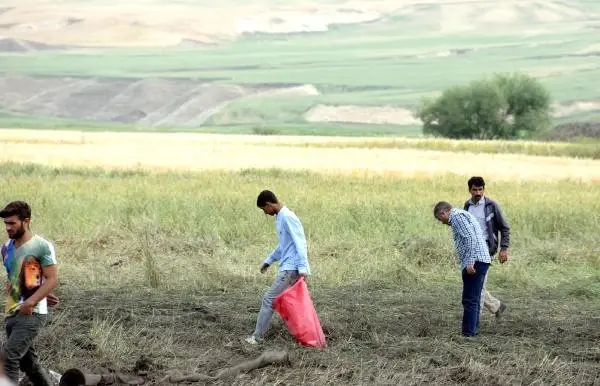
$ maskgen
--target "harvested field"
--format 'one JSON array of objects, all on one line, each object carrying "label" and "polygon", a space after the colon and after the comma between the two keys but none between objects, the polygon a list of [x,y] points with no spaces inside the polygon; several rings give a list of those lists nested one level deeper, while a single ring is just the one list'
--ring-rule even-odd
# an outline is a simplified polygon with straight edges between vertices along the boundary
[{"label": "harvested field", "polygon": [[423,123],[418,119],[414,118],[413,114],[410,110],[402,108],[386,107],[348,106],[329,106],[319,105],[307,112],[304,117],[309,122],[345,122],[352,123],[375,124],[415,125],[419,125]]},{"label": "harvested field", "polygon": [[174,127],[187,128],[200,126],[234,100],[248,96],[262,97],[315,95],[319,92],[311,85],[301,86],[292,85],[276,87],[267,85],[243,86],[216,83],[192,79],[116,79],[104,78],[0,76],[0,108],[17,113],[103,122],[113,122],[134,124],[146,127]]},{"label": "harvested field", "polygon": [[[427,151],[412,149],[342,147],[344,148],[306,146],[308,140],[304,137],[297,138],[187,134],[115,133],[90,133],[10,130],[0,133],[0,160],[7,161],[19,160],[20,154],[28,154],[27,162],[58,167],[72,166],[101,167],[125,169],[163,170],[184,171],[257,169],[277,167],[286,170],[303,170],[337,174],[378,174],[425,178],[447,174],[471,174],[494,175],[496,179],[507,180],[523,178],[535,180],[559,180],[564,179],[600,181],[600,160],[591,160],[550,157],[536,157],[513,154],[489,154],[484,157],[477,153],[442,151]],[[317,144],[324,139],[314,138]]]}]

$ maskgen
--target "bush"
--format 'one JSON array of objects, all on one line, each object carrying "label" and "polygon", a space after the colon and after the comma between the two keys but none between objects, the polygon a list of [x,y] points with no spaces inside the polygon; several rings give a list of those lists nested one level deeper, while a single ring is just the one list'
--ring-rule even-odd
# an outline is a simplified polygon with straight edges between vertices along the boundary
[{"label": "bush", "polygon": [[263,127],[254,127],[252,130],[253,134],[260,135],[276,135],[280,134],[279,130],[273,128]]},{"label": "bush", "polygon": [[501,73],[488,78],[474,81],[465,86],[454,86],[444,91],[440,97],[434,100],[424,100],[416,115],[423,123],[423,134],[432,135],[458,139],[462,138],[483,139],[509,139],[529,137],[533,134],[547,129],[550,125],[551,99],[549,92],[534,78],[521,74],[506,75]]}]

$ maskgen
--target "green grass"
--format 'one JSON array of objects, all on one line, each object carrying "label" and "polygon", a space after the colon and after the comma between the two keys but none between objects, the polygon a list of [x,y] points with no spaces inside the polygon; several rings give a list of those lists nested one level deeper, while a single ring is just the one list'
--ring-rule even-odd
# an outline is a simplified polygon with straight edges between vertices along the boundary
[{"label": "green grass", "polygon": [[31,128],[44,129],[87,130],[91,131],[98,130],[123,130],[130,129],[132,126],[116,124],[109,124],[96,122],[62,118],[50,117],[44,117],[21,114],[10,113],[0,109],[0,127],[7,128],[22,128],[27,129]]},{"label": "green grass", "polygon": [[295,146],[345,148],[349,147],[366,148],[416,149],[489,154],[522,154],[538,156],[548,156],[578,158],[600,159],[600,139],[580,139],[576,142],[506,141],[460,140],[454,140],[439,138],[410,139],[406,138],[388,139],[380,139],[366,139],[360,142],[343,139],[318,143],[312,142],[287,144],[277,143],[272,146]]},{"label": "green grass", "polygon": [[165,127],[150,128],[125,124],[113,123],[106,124],[102,123],[69,119],[39,117],[4,113],[0,112],[0,128],[27,129],[90,131],[125,132],[145,131],[170,132],[218,133],[241,134],[284,135],[354,136],[390,136],[417,137],[421,136],[421,128],[417,126],[375,125],[324,123],[305,124],[297,123],[275,123],[267,124],[257,122],[253,124],[229,124],[225,125],[211,124],[197,128]]},{"label": "green grass", "polygon": [[[126,77],[189,77],[218,82],[242,84],[314,84],[323,95],[312,97],[288,97],[275,101],[271,98],[247,98],[236,101],[219,113],[207,126],[214,126],[217,131],[237,131],[230,126],[261,124],[293,127],[296,134],[316,131],[327,135],[331,131],[328,125],[316,125],[304,122],[303,113],[316,104],[390,105],[413,108],[419,105],[422,96],[496,72],[553,70],[558,72],[539,79],[548,87],[556,102],[600,99],[600,70],[596,56],[580,57],[572,55],[598,41],[593,29],[575,29],[566,24],[558,24],[541,34],[513,32],[459,33],[444,35],[436,32],[435,23],[428,19],[405,20],[401,17],[392,17],[386,21],[356,26],[339,26],[326,33],[297,34],[283,37],[279,36],[255,35],[213,47],[132,50],[126,49],[55,52],[39,52],[27,54],[0,54],[0,73],[39,75],[52,75]],[[371,125],[360,125],[362,135],[404,134],[404,128],[375,128]],[[433,54],[455,49],[468,49],[464,54],[439,57]],[[212,131],[213,127],[201,128],[197,131]],[[340,133],[357,132],[341,128]],[[423,9],[424,16],[435,11]],[[596,4],[586,3],[589,9]]]},{"label": "green grass", "polygon": [[315,305],[328,336],[329,348],[323,351],[297,348],[276,316],[265,347],[291,349],[293,367],[268,367],[232,380],[226,384],[288,383],[325,384],[459,384],[508,384],[516,379],[525,384],[593,384],[597,382],[598,338],[597,300],[600,295],[600,263],[597,236],[600,231],[600,184],[568,181],[545,183],[526,181],[496,182],[488,175],[488,194],[499,201],[511,225],[511,261],[506,265],[492,265],[488,288],[510,306],[504,321],[497,323],[486,313],[479,338],[469,341],[459,339],[460,314],[460,276],[456,265],[450,229],[434,221],[431,208],[438,199],[461,205],[467,197],[466,176],[408,180],[394,178],[325,176],[317,174],[250,169],[237,173],[160,174],[48,168],[6,163],[0,170],[0,176],[11,183],[0,186],[2,200],[25,199],[33,205],[32,229],[56,243],[61,284],[57,292],[62,300],[39,344],[43,362],[56,371],[76,366],[93,371],[105,366],[130,373],[137,359],[143,355],[151,361],[150,376],[159,379],[167,371],[208,373],[258,355],[262,348],[245,348],[239,339],[252,330],[262,293],[275,274],[260,275],[257,268],[276,243],[273,220],[254,206],[257,193],[269,187],[302,219],[307,235],[312,276],[309,282]]},{"label": "green grass", "polygon": [[[82,52],[43,52],[32,54],[4,55],[0,71],[12,73],[93,76],[195,76],[203,78],[228,78],[231,82],[254,83],[312,83],[317,85],[378,86],[436,90],[493,71],[515,70],[524,66],[542,68],[547,65],[595,64],[594,58],[560,58],[595,42],[592,32],[521,37],[510,34],[495,36],[451,35],[447,36],[425,35],[402,36],[392,29],[382,36],[373,37],[376,27],[364,26],[350,29],[341,34],[336,33],[296,35],[281,38],[269,36],[245,39],[215,47],[153,50],[105,50]],[[411,58],[411,55],[440,52],[457,48],[477,49],[462,56]],[[550,54],[558,57],[540,60],[536,57]],[[527,47],[535,42],[537,47]]]}]

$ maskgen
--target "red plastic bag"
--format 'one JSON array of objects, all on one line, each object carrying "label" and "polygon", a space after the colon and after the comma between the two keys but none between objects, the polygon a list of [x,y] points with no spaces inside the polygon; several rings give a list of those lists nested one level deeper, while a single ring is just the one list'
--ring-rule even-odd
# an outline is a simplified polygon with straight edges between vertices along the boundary
[{"label": "red plastic bag", "polygon": [[309,293],[305,280],[302,276],[296,283],[288,288],[275,298],[273,302],[273,308],[281,317],[286,324],[291,334],[301,345],[319,348],[323,348],[327,347],[324,334],[318,317]]}]

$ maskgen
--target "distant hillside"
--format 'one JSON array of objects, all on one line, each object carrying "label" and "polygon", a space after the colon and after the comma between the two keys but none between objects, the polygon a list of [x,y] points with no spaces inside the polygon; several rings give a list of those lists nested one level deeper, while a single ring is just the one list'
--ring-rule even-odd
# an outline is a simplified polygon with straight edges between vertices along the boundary
[{"label": "distant hillside", "polygon": [[101,2],[33,0],[3,0],[4,7],[0,8],[0,36],[24,42],[39,42],[49,45],[103,47],[142,47],[216,43],[233,39],[245,34],[289,34],[307,32],[326,32],[333,26],[374,22],[392,17],[401,18],[409,23],[427,25],[431,31],[448,32],[489,30],[494,28],[520,30],[531,32],[543,30],[546,25],[596,20],[599,14],[590,11],[584,1],[534,0],[525,2],[507,0],[500,2],[476,0],[385,0],[360,1],[344,0],[334,2],[289,0],[285,2],[277,1],[215,1],[210,5],[202,5],[192,1],[162,1],[151,2],[130,0]]}]

